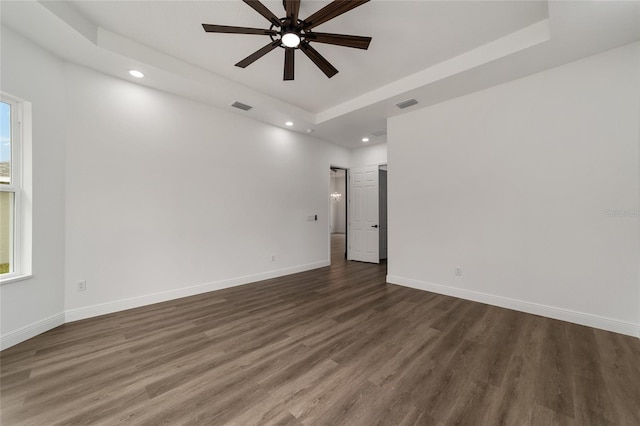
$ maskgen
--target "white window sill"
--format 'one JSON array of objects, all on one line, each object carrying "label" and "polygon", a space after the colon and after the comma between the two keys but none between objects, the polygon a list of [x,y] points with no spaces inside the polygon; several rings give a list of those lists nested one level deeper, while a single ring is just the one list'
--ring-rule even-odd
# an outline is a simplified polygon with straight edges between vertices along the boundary
[{"label": "white window sill", "polygon": [[1,278],[0,281],[0,285],[3,285],[15,282],[29,279],[33,277],[33,275],[31,274],[27,274],[23,275],[13,275],[5,278]]}]

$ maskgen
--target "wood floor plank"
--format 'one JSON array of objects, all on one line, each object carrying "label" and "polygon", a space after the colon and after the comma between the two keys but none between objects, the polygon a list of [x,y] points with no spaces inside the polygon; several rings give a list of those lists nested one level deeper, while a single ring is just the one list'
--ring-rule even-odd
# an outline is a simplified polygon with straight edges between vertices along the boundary
[{"label": "wood floor plank", "polygon": [[633,424],[634,421],[639,424],[638,417],[640,417],[640,379],[640,363],[638,359],[638,347],[634,338],[605,332],[601,330],[593,330],[597,344],[594,350],[598,350],[601,356],[599,366],[602,371],[605,387],[604,391],[610,394],[614,407],[607,407],[607,411],[614,409],[621,424]]},{"label": "wood floor plank", "polygon": [[567,330],[567,324],[556,320],[544,319],[547,328],[542,346],[540,363],[545,373],[537,375],[536,388],[536,402],[541,405],[562,416],[572,419],[574,418],[574,395],[575,387],[570,375],[573,368]]},{"label": "wood floor plank", "polygon": [[539,317],[531,316],[524,316],[523,325],[507,367],[504,379],[500,386],[496,388],[495,398],[490,402],[490,407],[487,418],[487,423],[497,425],[530,424],[532,409],[535,399],[535,393],[537,377],[541,374],[540,351],[545,335],[545,330]]},{"label": "wood floor plank", "polygon": [[344,235],[332,236],[332,266],[66,324],[0,353],[0,425],[239,425],[456,425],[640,425],[640,339],[385,283],[386,266],[344,260]]},{"label": "wood floor plank", "polygon": [[578,424],[587,425],[613,425],[620,424],[620,420],[616,411],[611,408],[615,406],[603,378],[603,364],[600,358],[600,351],[592,349],[597,347],[593,330],[586,327],[578,327],[575,333],[571,333],[569,337],[571,341],[570,348],[574,362],[572,364],[573,370],[572,375],[574,388],[591,389],[591,392],[575,392],[575,418]]}]

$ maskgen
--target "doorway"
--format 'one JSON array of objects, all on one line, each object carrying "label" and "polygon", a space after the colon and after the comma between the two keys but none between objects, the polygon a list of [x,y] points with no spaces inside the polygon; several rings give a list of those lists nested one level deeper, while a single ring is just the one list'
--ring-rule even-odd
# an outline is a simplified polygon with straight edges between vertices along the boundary
[{"label": "doorway", "polygon": [[347,202],[347,169],[336,167],[330,167],[330,185],[329,189],[330,205],[329,221],[330,243],[330,256],[332,264],[346,259],[347,253],[347,219],[348,215]]}]

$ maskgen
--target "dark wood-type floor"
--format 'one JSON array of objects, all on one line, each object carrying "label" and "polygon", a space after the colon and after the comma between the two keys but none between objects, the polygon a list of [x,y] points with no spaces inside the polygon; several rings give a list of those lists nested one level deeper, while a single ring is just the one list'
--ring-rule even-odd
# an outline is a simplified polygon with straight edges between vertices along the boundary
[{"label": "dark wood-type floor", "polygon": [[339,250],[331,267],[178,300],[64,325],[1,353],[1,425],[133,424],[138,425],[306,424],[311,425],[444,425],[640,425],[640,340],[616,334],[462,300],[385,284],[385,267],[345,261]]}]

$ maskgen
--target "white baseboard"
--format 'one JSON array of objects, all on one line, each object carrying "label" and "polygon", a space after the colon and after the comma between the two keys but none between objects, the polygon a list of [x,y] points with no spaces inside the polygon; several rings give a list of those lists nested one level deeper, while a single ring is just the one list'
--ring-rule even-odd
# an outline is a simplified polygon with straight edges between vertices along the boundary
[{"label": "white baseboard", "polygon": [[[70,310],[44,319],[0,337],[0,351],[8,348],[68,322],[84,319],[166,301],[246,284],[328,266],[331,263],[327,260],[319,262],[252,275],[224,280],[163,292]],[[520,300],[437,284],[391,275],[387,275],[387,282],[417,289],[479,302],[565,321],[619,333],[640,338],[640,324],[623,321]]]},{"label": "white baseboard", "polygon": [[0,337],[0,350],[3,350],[50,330],[67,322],[71,322],[152,304],[236,286],[306,271],[323,267],[330,266],[330,260],[323,261],[246,276],[224,280],[157,293],[75,309],[54,315]]},{"label": "white baseboard", "polygon": [[0,337],[0,350],[3,350],[50,330],[65,323],[65,313],[60,313],[9,333]]},{"label": "white baseboard", "polygon": [[416,280],[393,275],[387,275],[387,282],[417,289],[487,304],[528,313],[592,327],[640,338],[640,324],[632,323],[609,318],[531,302],[515,299],[459,288]]},{"label": "white baseboard", "polygon": [[65,322],[71,322],[130,309],[176,299],[223,289],[301,272],[328,266],[330,265],[330,260],[323,261],[246,276],[229,279],[146,295],[99,304],[75,309],[67,310],[65,314]]}]

